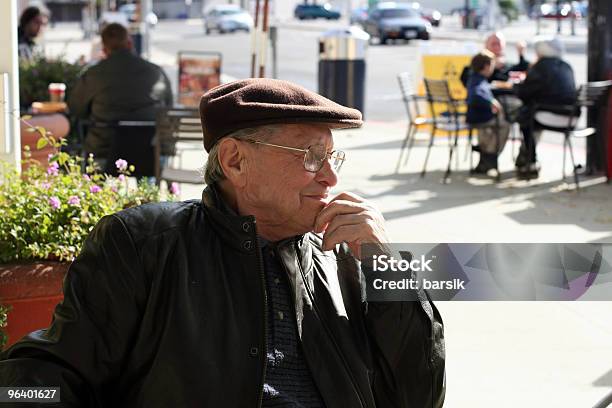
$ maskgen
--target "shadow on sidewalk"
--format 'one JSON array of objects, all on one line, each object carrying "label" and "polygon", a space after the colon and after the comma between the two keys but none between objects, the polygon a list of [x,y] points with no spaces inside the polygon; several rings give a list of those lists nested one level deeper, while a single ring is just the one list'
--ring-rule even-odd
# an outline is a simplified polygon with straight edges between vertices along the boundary
[{"label": "shadow on sidewalk", "polygon": [[[423,178],[416,172],[370,176],[369,181],[398,181],[393,187],[376,194],[358,193],[369,199],[376,199],[394,197],[394,201],[406,202],[405,209],[384,212],[385,219],[390,220],[441,211],[466,206],[485,204],[489,211],[498,207],[500,216],[505,216],[522,225],[565,225],[572,224],[589,231],[604,232],[612,230],[612,205],[608,203],[612,193],[612,185],[606,183],[602,177],[581,179],[581,187],[579,191],[575,190],[573,184],[567,184],[560,180],[540,181],[536,180],[526,181],[516,180],[513,171],[502,173],[502,181],[496,184],[493,179],[485,177],[472,177],[465,171],[452,172],[450,184],[441,183],[445,171],[431,171]],[[474,222],[478,222],[479,209],[474,209]],[[513,204],[519,204],[523,209],[512,211]],[[607,241],[612,242],[612,234]],[[599,243],[607,240],[598,239]]]}]

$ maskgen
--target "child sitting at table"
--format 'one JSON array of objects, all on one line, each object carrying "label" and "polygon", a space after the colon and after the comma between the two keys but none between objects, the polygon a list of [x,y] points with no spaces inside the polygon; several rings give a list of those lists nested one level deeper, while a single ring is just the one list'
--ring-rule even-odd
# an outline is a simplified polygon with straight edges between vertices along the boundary
[{"label": "child sitting at table", "polygon": [[480,160],[478,165],[472,172],[478,174],[485,174],[492,169],[497,169],[497,159],[504,147],[509,134],[510,127],[503,115],[502,105],[494,98],[488,78],[493,74],[495,56],[489,50],[483,50],[472,58],[471,65],[471,74],[467,83],[468,96],[467,101],[468,106],[466,120],[469,124],[478,129],[478,150],[480,154]]}]

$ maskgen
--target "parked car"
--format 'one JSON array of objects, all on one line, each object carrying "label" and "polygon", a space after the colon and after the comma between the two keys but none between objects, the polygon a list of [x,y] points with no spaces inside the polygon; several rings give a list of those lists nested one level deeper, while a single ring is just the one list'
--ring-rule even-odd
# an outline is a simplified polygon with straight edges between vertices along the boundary
[{"label": "parked car", "polygon": [[386,43],[391,39],[402,39],[409,40],[414,39],[429,40],[432,27],[430,23],[422,18],[417,10],[415,10],[410,4],[404,3],[387,2],[380,3],[370,12],[369,16],[364,25],[364,29],[370,36],[379,38],[380,43]]},{"label": "parked car", "polygon": [[365,7],[361,7],[353,10],[351,14],[350,20],[350,24],[352,25],[356,25],[363,26],[368,17],[368,9]]},{"label": "parked car", "polygon": [[204,21],[204,27],[206,34],[210,34],[212,30],[216,30],[221,34],[229,32],[244,31],[249,32],[254,26],[253,20],[249,13],[237,5],[217,5],[212,8],[205,14]]},{"label": "parked car", "polygon": [[322,4],[298,4],[294,11],[294,15],[296,18],[301,20],[308,19],[324,18],[330,20],[336,20],[341,17],[341,13],[338,11],[333,9],[329,3],[321,5]]}]

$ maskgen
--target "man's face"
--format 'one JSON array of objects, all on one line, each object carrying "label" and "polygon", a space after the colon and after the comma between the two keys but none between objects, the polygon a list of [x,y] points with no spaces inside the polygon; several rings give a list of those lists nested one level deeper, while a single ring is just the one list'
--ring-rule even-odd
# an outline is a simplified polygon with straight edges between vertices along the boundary
[{"label": "man's face", "polygon": [[46,17],[41,14],[29,21],[24,30],[27,36],[31,38],[34,38],[38,36],[42,28],[46,23]]},{"label": "man's face", "polygon": [[488,38],[485,45],[486,49],[487,49],[493,53],[496,57],[503,57],[505,45],[498,36],[494,35],[493,35],[489,37]]},{"label": "man's face", "polygon": [[[247,157],[248,165],[246,186],[239,193],[239,201],[255,215],[258,221],[282,230],[286,237],[305,233],[312,230],[315,218],[329,200],[329,190],[338,182],[337,175],[327,159],[320,170],[315,173],[307,171],[304,167],[304,153],[263,145],[257,145],[248,143]],[[333,150],[333,140],[329,127],[322,125],[284,125],[264,142],[303,149],[316,145],[324,145],[328,152]]]}]

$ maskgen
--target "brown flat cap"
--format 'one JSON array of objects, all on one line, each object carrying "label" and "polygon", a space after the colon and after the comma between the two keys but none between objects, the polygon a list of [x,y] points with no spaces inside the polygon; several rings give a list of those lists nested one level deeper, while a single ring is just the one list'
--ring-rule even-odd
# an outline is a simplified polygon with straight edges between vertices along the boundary
[{"label": "brown flat cap", "polygon": [[200,103],[200,115],[202,122],[205,150],[209,151],[216,142],[223,137],[238,130],[262,125],[312,123],[325,124],[332,128],[353,128],[362,126],[362,115],[358,110],[345,107],[302,87],[286,81],[262,78],[252,78],[232,82],[213,88],[202,96]]}]

